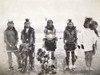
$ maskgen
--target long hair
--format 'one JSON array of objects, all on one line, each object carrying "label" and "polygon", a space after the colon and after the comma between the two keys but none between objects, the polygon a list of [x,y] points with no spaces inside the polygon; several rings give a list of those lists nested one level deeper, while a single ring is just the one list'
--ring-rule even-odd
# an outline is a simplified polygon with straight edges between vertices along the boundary
[{"label": "long hair", "polygon": [[[14,26],[12,29],[14,31],[16,38],[18,35],[18,33],[16,29],[15,28]],[[8,28],[7,26],[6,30],[10,30],[9,26]]]},{"label": "long hair", "polygon": [[99,37],[99,35],[97,29],[93,27],[96,25],[98,26],[98,23],[96,21],[92,21],[92,23],[91,23],[89,28],[92,30],[94,30],[95,34]]},{"label": "long hair", "polygon": [[50,26],[49,24],[54,22],[52,20],[48,20],[47,22],[47,26],[44,28],[50,29],[48,30],[53,30],[54,29],[54,25]]},{"label": "long hair", "polygon": [[86,29],[87,27],[86,26],[88,22],[89,22],[93,19],[91,18],[85,18],[84,25],[83,25]]}]

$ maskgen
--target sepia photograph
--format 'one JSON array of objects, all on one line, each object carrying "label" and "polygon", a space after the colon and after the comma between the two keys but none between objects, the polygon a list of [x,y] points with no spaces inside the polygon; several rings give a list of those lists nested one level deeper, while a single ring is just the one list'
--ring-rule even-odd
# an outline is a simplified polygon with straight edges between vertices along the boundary
[{"label": "sepia photograph", "polygon": [[100,23],[100,0],[0,0],[0,52],[0,75],[100,75]]}]

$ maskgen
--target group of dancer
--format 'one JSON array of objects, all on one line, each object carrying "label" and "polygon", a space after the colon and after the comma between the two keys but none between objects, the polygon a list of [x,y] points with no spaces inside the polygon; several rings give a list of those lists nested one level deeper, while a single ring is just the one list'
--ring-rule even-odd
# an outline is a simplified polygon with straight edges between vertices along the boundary
[{"label": "group of dancer", "polygon": [[[77,36],[77,30],[73,23],[71,19],[68,19],[67,25],[64,31],[63,36],[64,47],[66,55],[65,59],[66,61],[66,65],[65,70],[70,69],[69,67],[70,59],[70,52],[71,54],[72,65],[72,69],[75,68],[75,63],[77,58],[78,58],[75,53],[76,47],[84,49],[85,58],[86,66],[86,70],[92,70],[91,66],[92,62],[92,57],[95,53],[95,51],[97,48],[97,37],[99,37],[99,35],[96,29],[98,25],[96,21],[95,21],[91,18],[86,18],[83,26],[83,30],[81,30],[81,41]],[[40,61],[42,69],[43,69],[44,69],[45,63],[51,61],[55,61],[56,59],[55,55],[55,51],[57,47],[56,45],[57,43],[56,30],[52,20],[47,20],[47,24],[45,28],[44,33],[45,35],[43,41],[44,39],[44,44],[42,48],[38,50],[38,54],[37,52],[38,57],[37,60]],[[21,61],[19,48],[17,48],[18,42],[18,33],[14,26],[14,22],[12,21],[8,21],[7,25],[7,29],[4,32],[4,41],[6,44],[6,48],[8,56],[9,70],[13,70],[12,59],[12,53],[14,53],[16,55],[18,64],[18,69],[20,70],[22,69],[22,65]],[[33,65],[34,60],[35,40],[35,32],[34,28],[32,28],[30,24],[30,20],[29,19],[25,19],[24,26],[24,28],[21,33],[21,37],[22,45],[20,45],[20,48],[26,43],[28,47],[29,60],[32,70],[34,67],[34,63]],[[55,64],[52,63],[52,67],[53,69],[52,73],[56,73],[55,70],[56,67]],[[77,42],[80,41],[80,43]],[[40,71],[42,72],[44,70]],[[43,50],[44,49],[46,50]],[[45,59],[42,59],[43,58]]]},{"label": "group of dancer", "polygon": [[73,23],[73,21],[72,23],[70,19],[68,23],[67,22],[67,27],[65,28],[64,35],[64,42],[65,46],[64,46],[66,53],[66,58],[65,58],[67,65],[65,69],[69,69],[70,68],[69,65],[70,52],[71,52],[71,56],[72,60],[71,58],[72,62],[72,66],[71,69],[74,69],[75,67],[75,63],[77,58],[78,58],[75,53],[76,48],[78,47],[80,50],[80,48],[84,50],[85,57],[86,69],[87,70],[92,70],[91,66],[92,62],[92,58],[95,53],[95,52],[97,48],[97,37],[99,37],[98,31],[96,29],[98,25],[96,21],[95,21],[91,18],[86,18],[84,23],[83,28],[81,31],[81,37],[79,38],[77,37],[77,33],[76,28]]}]

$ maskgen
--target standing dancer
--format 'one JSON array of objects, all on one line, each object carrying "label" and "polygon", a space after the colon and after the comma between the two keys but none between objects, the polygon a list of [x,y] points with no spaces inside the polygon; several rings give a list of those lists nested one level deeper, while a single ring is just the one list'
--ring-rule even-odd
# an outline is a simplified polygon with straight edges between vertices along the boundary
[{"label": "standing dancer", "polygon": [[[46,26],[44,31],[45,35],[44,44],[45,49],[47,50],[50,58],[49,61],[50,59],[50,63],[52,61],[51,65],[53,65],[55,67],[53,68],[57,67],[54,65],[58,65],[56,64],[55,64],[56,60],[55,56],[56,42],[57,41],[56,34],[56,30],[53,24],[53,21],[51,20],[47,20],[47,26]],[[56,73],[56,72],[54,68],[52,72],[52,73]],[[53,62],[54,62],[55,63],[53,63]]]},{"label": "standing dancer", "polygon": [[13,70],[12,61],[12,53],[14,53],[17,58],[18,66],[19,71],[21,68],[21,62],[20,58],[17,47],[18,39],[18,33],[15,28],[14,25],[13,21],[8,21],[7,26],[8,24],[8,26],[4,33],[4,42],[6,43],[6,47],[8,56],[9,70]]},{"label": "standing dancer", "polygon": [[33,62],[34,64],[34,54],[33,56],[34,52],[35,45],[34,47],[35,39],[35,34],[34,27],[33,29],[30,25],[30,23],[29,19],[25,19],[24,25],[24,29],[22,30],[21,37],[22,43],[27,43],[29,48],[28,51],[29,59],[29,63],[30,61],[31,67],[29,68],[33,69],[34,67]]},{"label": "standing dancer", "polygon": [[70,22],[67,23],[67,27],[65,28],[63,40],[65,45],[64,47],[66,52],[66,60],[65,58],[66,62],[67,65],[65,69],[71,69],[69,67],[70,53],[71,51],[72,60],[71,58],[72,62],[72,68],[73,70],[75,68],[75,64],[77,57],[75,54],[75,52],[77,41],[77,35],[76,28],[73,23],[71,19],[67,20]]},{"label": "standing dancer", "polygon": [[82,31],[82,45],[84,49],[85,59],[86,66],[86,70],[92,70],[91,65],[92,65],[93,55],[93,46],[95,43],[97,39],[97,37],[95,33],[93,32],[95,31],[90,29],[90,25],[92,20],[91,19],[93,18],[86,18],[85,21],[84,25],[84,29]]}]

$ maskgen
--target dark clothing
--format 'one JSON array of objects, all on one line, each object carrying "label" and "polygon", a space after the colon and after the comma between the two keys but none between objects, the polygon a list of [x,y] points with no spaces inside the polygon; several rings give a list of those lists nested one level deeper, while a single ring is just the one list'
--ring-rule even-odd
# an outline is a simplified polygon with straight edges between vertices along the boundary
[{"label": "dark clothing", "polygon": [[72,28],[66,27],[65,31],[64,32],[64,40],[67,40],[67,43],[76,43],[77,39],[76,27],[73,26]]},{"label": "dark clothing", "polygon": [[[72,62],[72,64],[73,66],[77,58],[77,56],[76,56],[74,51],[71,51],[71,55],[72,59],[71,58]],[[69,62],[70,59],[70,52],[68,51],[66,51],[66,63],[68,67],[69,65],[70,60]]]},{"label": "dark clothing", "polygon": [[35,66],[33,65],[34,61],[34,56],[33,55],[35,47],[34,45],[35,41],[35,32],[33,28],[31,27],[30,26],[28,32],[26,32],[26,28],[25,27],[21,34],[21,37],[22,43],[27,43],[29,46],[28,45],[29,49],[28,50],[29,60],[31,67],[31,68]]},{"label": "dark clothing", "polygon": [[33,46],[35,42],[35,33],[33,28],[31,26],[26,34],[26,29],[25,27],[21,34],[21,39],[23,43],[27,43],[31,46]]},{"label": "dark clothing", "polygon": [[72,62],[72,65],[74,65],[76,61],[77,57],[75,54],[75,51],[74,50],[76,49],[77,37],[76,27],[74,27],[74,26],[70,28],[70,27],[67,26],[64,32],[64,40],[63,38],[64,44],[65,42],[64,48],[66,52],[66,62],[67,66],[69,66],[70,58],[70,53],[71,51],[71,55],[72,59],[71,58]]},{"label": "dark clothing", "polygon": [[[56,48],[56,44],[57,38],[55,37],[56,35],[56,31],[53,25],[51,26],[47,25],[45,28],[44,32],[46,36],[45,41],[45,47],[47,51],[55,51]],[[47,37],[50,35],[55,36],[51,38],[53,39]]]},{"label": "dark clothing", "polygon": [[55,51],[56,47],[56,43],[55,38],[53,40],[49,40],[45,39],[45,47],[47,51]]},{"label": "dark clothing", "polygon": [[[63,38],[65,45],[65,50],[75,50],[76,49],[75,46],[76,48],[75,43],[77,42],[77,38],[76,27],[73,26],[72,28],[66,27],[65,31],[64,32],[64,40]],[[68,42],[65,42],[66,41]]]},{"label": "dark clothing", "polygon": [[[5,42],[7,46],[7,50],[16,50],[17,48],[16,43],[17,45],[18,39],[18,34],[16,30],[14,29],[16,28],[11,29],[7,28],[4,32],[4,42]],[[10,47],[10,45],[11,45],[11,46]]]},{"label": "dark clothing", "polygon": [[64,49],[68,51],[71,51],[76,49],[76,45],[73,43],[67,43],[64,45]]}]

